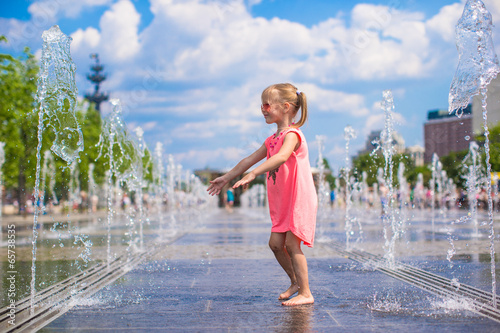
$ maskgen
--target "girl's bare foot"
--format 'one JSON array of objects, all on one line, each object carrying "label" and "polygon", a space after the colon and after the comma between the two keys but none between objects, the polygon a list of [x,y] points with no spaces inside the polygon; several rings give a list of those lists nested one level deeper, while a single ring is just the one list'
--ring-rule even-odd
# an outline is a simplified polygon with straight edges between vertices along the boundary
[{"label": "girl's bare foot", "polygon": [[285,300],[289,299],[292,295],[298,292],[299,288],[297,284],[292,284],[285,292],[279,295],[279,300]]},{"label": "girl's bare foot", "polygon": [[314,299],[312,295],[308,296],[304,296],[299,294],[295,297],[282,303],[283,306],[292,306],[301,305],[310,304],[314,303]]}]

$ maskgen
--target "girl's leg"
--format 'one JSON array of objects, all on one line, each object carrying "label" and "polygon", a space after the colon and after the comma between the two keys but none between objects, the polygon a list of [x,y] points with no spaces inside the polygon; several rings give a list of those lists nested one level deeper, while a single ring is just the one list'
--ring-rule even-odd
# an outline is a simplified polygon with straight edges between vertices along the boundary
[{"label": "girl's leg", "polygon": [[315,302],[309,287],[307,261],[300,247],[301,240],[290,231],[286,233],[285,245],[287,252],[290,256],[293,269],[297,282],[299,288],[297,296],[289,300],[282,303],[282,304],[288,306],[295,305],[310,304]]},{"label": "girl's leg", "polygon": [[285,247],[285,243],[286,233],[281,233],[272,232],[269,241],[269,246],[273,252],[278,262],[284,270],[289,277],[291,282],[290,286],[284,293],[280,294],[279,299],[282,300],[290,298],[294,294],[298,291],[298,286],[297,282],[293,268],[290,256],[287,252]]}]

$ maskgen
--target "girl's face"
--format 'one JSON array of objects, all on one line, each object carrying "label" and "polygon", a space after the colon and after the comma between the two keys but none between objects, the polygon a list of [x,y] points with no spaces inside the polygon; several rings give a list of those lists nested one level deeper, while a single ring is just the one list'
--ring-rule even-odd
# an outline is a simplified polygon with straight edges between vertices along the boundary
[{"label": "girl's face", "polygon": [[280,103],[277,98],[276,93],[269,93],[271,94],[263,95],[262,100],[261,111],[264,116],[265,120],[267,124],[277,123],[281,121],[284,115],[283,108],[283,103]]}]

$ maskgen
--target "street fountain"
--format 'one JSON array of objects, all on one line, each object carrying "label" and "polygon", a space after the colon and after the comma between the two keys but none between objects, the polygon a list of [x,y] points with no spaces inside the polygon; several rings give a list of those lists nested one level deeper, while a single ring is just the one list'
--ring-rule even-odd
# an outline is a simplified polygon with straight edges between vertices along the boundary
[{"label": "street fountain", "polygon": [[350,249],[350,240],[354,233],[353,228],[354,223],[356,223],[356,217],[351,214],[352,204],[352,187],[353,185],[351,181],[350,170],[351,172],[349,152],[350,140],[357,138],[357,132],[349,125],[344,128],[344,138],[346,142],[346,150],[345,165],[343,175],[345,182],[345,203],[346,207],[345,212],[345,223],[346,245],[346,249]]},{"label": "street fountain", "polygon": [[488,216],[490,231],[490,247],[493,307],[497,308],[496,289],[495,238],[492,195],[490,154],[487,105],[487,86],[500,71],[500,65],[494,47],[492,37],[492,17],[481,0],[467,0],[462,16],[456,25],[456,41],[459,54],[459,62],[450,88],[449,99],[449,113],[455,112],[460,118],[463,109],[468,106],[473,96],[480,94],[483,119],[485,141],[484,146],[486,157],[486,188],[488,199]]},{"label": "street fountain", "polygon": [[[88,172],[88,201],[79,201],[87,195],[81,189],[80,177],[84,178],[80,165],[79,153],[83,150],[83,137],[75,111],[77,92],[75,81],[75,66],[71,60],[70,49],[71,38],[64,34],[55,26],[43,33],[43,43],[36,99],[37,105],[38,124],[34,196],[34,209],[32,237],[24,230],[24,220],[18,227],[16,234],[16,254],[25,253],[24,246],[31,243],[31,282],[24,285],[22,281],[27,274],[28,265],[9,266],[10,270],[18,268],[21,279],[17,284],[16,299],[1,299],[5,304],[15,301],[16,311],[16,329],[37,329],[40,322],[47,322],[47,314],[58,316],[69,309],[68,302],[87,297],[129,271],[148,255],[160,248],[154,245],[171,242],[180,232],[196,226],[202,216],[200,210],[209,208],[213,202],[208,199],[203,185],[196,176],[185,170],[185,179],[181,178],[182,166],[170,160],[168,195],[169,207],[172,221],[179,220],[182,224],[169,226],[168,234],[162,231],[161,207],[158,208],[159,222],[151,223],[142,205],[152,193],[142,193],[146,187],[143,160],[147,148],[142,135],[142,131],[138,131],[137,138],[130,136],[121,115],[121,106],[118,100],[112,100],[113,112],[103,120],[102,131],[98,144],[99,156],[109,168],[106,174],[104,187],[107,193],[107,224],[102,226],[98,222],[100,218],[93,214],[98,207],[98,195],[100,186],[94,177],[95,165],[90,162]],[[120,201],[116,197],[119,192],[125,194],[136,192],[137,215],[127,214],[127,218],[118,220]],[[164,177],[161,156],[157,156],[156,167],[159,182],[158,199],[165,197],[161,179]],[[68,186],[59,199],[56,195],[56,178],[63,174],[63,186]],[[135,236],[137,220],[140,227],[140,251],[131,252],[131,248],[136,242]],[[52,198],[51,206],[61,203],[56,211],[46,210],[44,203],[47,196]],[[63,169],[57,169],[53,153],[66,162],[67,166]],[[69,202],[79,202],[80,215],[71,216],[75,205],[65,205]],[[5,316],[0,322],[0,330],[11,327]],[[0,142],[0,168],[4,160],[3,148],[4,144]],[[49,151],[45,145],[47,137],[54,137]],[[152,240],[147,245],[144,235],[147,231]],[[7,307],[1,309],[2,315],[11,312]],[[127,251],[122,250],[128,235]],[[37,244],[40,249],[37,270]],[[107,251],[99,251],[101,243]],[[112,254],[112,240],[116,249]],[[88,211],[82,211],[87,202]],[[121,233],[127,226],[128,232]],[[91,232],[83,234],[82,229]],[[2,178],[0,173],[0,191]]]},{"label": "street fountain", "polygon": [[[43,44],[40,65],[40,73],[37,85],[38,118],[39,116],[36,175],[34,195],[35,201],[44,202],[43,192],[40,192],[40,184],[42,137],[43,132],[46,127],[51,127],[55,136],[51,149],[54,153],[70,164],[78,157],[79,152],[83,150],[83,136],[75,115],[75,110],[77,95],[77,89],[75,81],[75,67],[70,54],[70,44],[72,39],[61,32],[58,26],[54,26],[42,34]],[[39,205],[35,205],[32,243],[33,247],[31,288],[31,313],[34,314],[34,299],[36,292],[36,254],[37,248]]]},{"label": "street fountain", "polygon": [[137,148],[136,153],[138,154],[138,158],[136,160],[135,173],[134,177],[133,188],[135,191],[135,198],[137,206],[139,225],[140,230],[139,231],[140,249],[144,251],[144,222],[145,218],[144,214],[143,199],[144,175],[143,160],[145,153],[147,149],[143,136],[144,132],[141,127],[137,127],[135,131],[137,138]]},{"label": "street fountain", "polygon": [[469,144],[469,151],[463,161],[463,166],[466,170],[466,184],[468,201],[469,211],[469,218],[474,227],[473,236],[475,237],[479,237],[479,226],[477,209],[478,203],[478,196],[484,182],[484,178],[479,158],[479,145],[474,141]]},{"label": "street fountain", "polygon": [[391,89],[383,91],[383,99],[381,106],[385,117],[384,128],[381,133],[379,146],[375,149],[381,149],[385,162],[385,166],[383,170],[383,175],[385,187],[385,194],[380,194],[384,197],[383,213],[382,217],[384,228],[385,249],[386,251],[385,256],[391,266],[394,266],[395,246],[402,232],[403,221],[398,218],[394,200],[393,170],[394,166],[393,158],[395,151],[393,141],[394,123],[393,118],[394,102]]},{"label": "street fountain", "polygon": [[[4,148],[5,144],[4,142],[0,142],[0,219],[2,215],[3,203],[2,198],[3,200],[3,178],[2,167],[5,161],[5,152]],[[2,232],[1,223],[0,226],[0,244],[2,241]]]},{"label": "street fountain", "polygon": [[432,161],[430,166],[431,170],[431,177],[429,185],[430,191],[431,208],[432,228],[432,234],[434,238],[435,232],[435,211],[436,201],[440,202],[439,201],[439,193],[438,188],[440,173],[442,166],[441,162],[439,161],[439,157],[435,152],[432,157]]},{"label": "street fountain", "polygon": [[[42,170],[42,181],[41,183],[44,189],[48,187],[49,193],[52,197],[52,204],[58,204],[57,196],[55,190],[55,175],[56,171],[55,160],[53,155],[48,149],[44,153],[44,158]],[[44,190],[43,197],[46,197],[45,190]],[[47,185],[47,176],[49,177]]]},{"label": "street fountain", "polygon": [[318,172],[318,186],[317,190],[318,196],[318,209],[317,224],[316,231],[318,240],[322,238],[324,234],[325,225],[328,221],[328,216],[329,192],[329,186],[325,178],[325,165],[323,155],[324,144],[326,137],[321,135],[317,135],[316,140],[318,144],[318,160],[317,164]]},{"label": "street fountain", "polygon": [[163,153],[163,144],[157,141],[154,153],[153,175],[154,182],[153,184],[154,186],[155,204],[158,216],[159,229],[163,230],[165,228],[164,223],[165,225],[164,211],[163,204],[166,193],[165,188],[164,176]]}]

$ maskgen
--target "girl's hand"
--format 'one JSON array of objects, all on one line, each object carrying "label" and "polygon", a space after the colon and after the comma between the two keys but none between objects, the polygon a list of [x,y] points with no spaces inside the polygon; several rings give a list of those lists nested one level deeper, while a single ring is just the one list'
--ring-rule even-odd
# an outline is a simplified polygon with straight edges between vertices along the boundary
[{"label": "girl's hand", "polygon": [[228,182],[227,179],[226,181],[222,175],[221,177],[219,177],[210,182],[211,185],[207,188],[207,192],[208,191],[210,195],[218,195],[221,191],[223,188]]},{"label": "girl's hand", "polygon": [[243,189],[247,189],[249,185],[249,183],[255,179],[256,177],[254,173],[252,172],[250,172],[244,177],[236,183],[234,184],[233,189],[234,189],[240,186],[243,186]]}]

